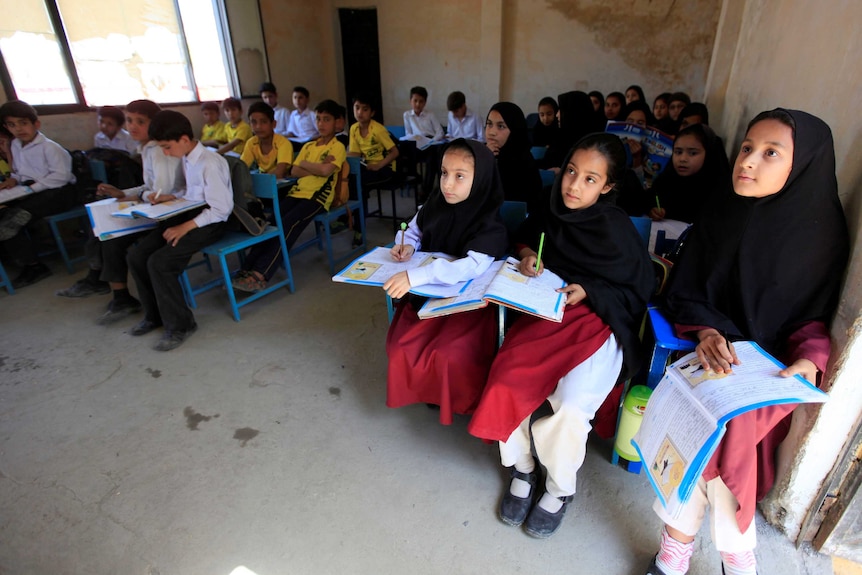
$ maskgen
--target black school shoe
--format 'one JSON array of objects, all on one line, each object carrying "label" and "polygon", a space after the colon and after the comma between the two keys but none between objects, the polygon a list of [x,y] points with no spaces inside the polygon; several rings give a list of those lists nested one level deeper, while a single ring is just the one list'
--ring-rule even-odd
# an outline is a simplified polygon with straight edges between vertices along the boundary
[{"label": "black school shoe", "polygon": [[530,492],[527,497],[523,498],[517,496],[511,493],[511,481],[507,484],[505,492],[501,502],[499,513],[501,520],[508,525],[516,527],[520,526],[525,520],[534,502],[535,488],[538,482],[538,465],[531,473],[523,473],[516,470],[514,466],[511,469],[510,478],[518,478],[530,484]]},{"label": "black school shoe", "polygon": [[106,311],[97,321],[97,325],[108,325],[126,317],[131,314],[141,311],[142,307],[140,301],[130,296],[126,299],[112,299],[109,303]]},{"label": "black school shoe", "polygon": [[656,565],[657,554],[653,559],[645,573],[645,575],[666,575],[666,573]]},{"label": "black school shoe", "polygon": [[129,332],[133,336],[141,336],[146,334],[162,326],[162,324],[158,323],[148,320],[144,319],[134,326],[133,326]]},{"label": "black school shoe", "polygon": [[526,533],[534,538],[546,539],[552,536],[559,528],[565,515],[568,504],[572,501],[573,495],[562,497],[558,497],[563,503],[560,509],[556,513],[552,513],[544,509],[537,504],[533,507],[528,516],[526,521],[525,528]]},{"label": "black school shoe", "polygon": [[181,346],[196,330],[198,326],[194,322],[188,330],[178,330],[166,331],[153,348],[158,351],[169,351]]},{"label": "black school shoe", "polygon": [[56,291],[55,295],[62,297],[75,298],[82,298],[94,295],[105,295],[112,292],[108,283],[103,281],[93,280],[88,277],[86,277],[78,281],[68,288]]},{"label": "black school shoe", "polygon": [[41,263],[36,263],[38,264],[25,266],[21,272],[12,282],[13,288],[17,289],[34,284],[52,275],[52,273],[48,267]]}]

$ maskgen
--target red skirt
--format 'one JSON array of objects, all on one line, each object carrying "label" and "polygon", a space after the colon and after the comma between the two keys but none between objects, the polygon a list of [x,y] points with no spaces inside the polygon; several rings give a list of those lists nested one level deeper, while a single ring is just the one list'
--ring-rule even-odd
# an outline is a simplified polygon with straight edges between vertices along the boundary
[{"label": "red skirt", "polygon": [[387,335],[386,348],[388,357],[387,406],[394,408],[416,403],[440,405],[440,423],[446,425],[452,424],[452,413],[472,415],[481,397],[496,350],[497,310],[494,305],[478,310],[430,319],[420,320],[412,306],[403,300],[397,310]]},{"label": "red skirt", "polygon": [[560,379],[598,350],[613,332],[585,303],[566,307],[561,324],[530,316],[521,317],[509,331],[488,376],[488,384],[468,428],[471,434],[483,439],[505,441],[522,421],[540,406],[555,389]]}]

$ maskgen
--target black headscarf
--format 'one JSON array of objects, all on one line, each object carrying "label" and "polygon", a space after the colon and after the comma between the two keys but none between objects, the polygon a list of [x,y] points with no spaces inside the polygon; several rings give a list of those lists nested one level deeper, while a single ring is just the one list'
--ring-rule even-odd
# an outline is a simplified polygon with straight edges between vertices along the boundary
[{"label": "black headscarf", "polygon": [[620,120],[626,121],[630,113],[638,110],[643,112],[645,116],[646,126],[652,127],[655,123],[655,119],[653,115],[652,111],[647,103],[641,100],[636,100],[625,106]]},{"label": "black headscarf", "polygon": [[422,247],[423,251],[442,252],[464,258],[470,249],[499,259],[505,254],[508,243],[507,231],[500,216],[500,207],[503,201],[503,192],[493,153],[481,142],[459,138],[448,145],[441,156],[441,160],[452,146],[466,145],[472,151],[474,159],[474,176],[470,194],[467,199],[456,204],[447,203],[438,185],[419,212],[417,222],[422,234]]},{"label": "black headscarf", "polygon": [[722,142],[711,128],[703,124],[696,124],[683,129],[677,136],[677,140],[686,135],[693,135],[703,144],[705,151],[704,164],[698,173],[684,177],[679,175],[671,160],[652,185],[651,190],[659,199],[666,218],[692,223],[698,220],[703,207],[709,204],[712,196],[732,194],[731,171]]},{"label": "black headscarf", "polygon": [[[638,336],[639,326],[654,285],[651,263],[646,247],[627,214],[607,199],[608,194],[601,196],[598,202],[588,208],[573,210],[566,207],[562,198],[562,177],[570,158],[578,149],[577,144],[567,155],[555,180],[548,205],[540,213],[532,214],[519,232],[519,242],[536,247],[541,231],[546,233],[542,259],[545,267],[558,274],[568,283],[579,283],[587,293],[586,302],[612,330],[624,351],[623,379],[632,375],[638,364],[640,343]],[[619,147],[615,152],[624,159],[625,154],[618,136],[601,133],[588,136],[597,138],[608,147]]]},{"label": "black headscarf", "polygon": [[801,111],[785,110],[795,121],[793,165],[785,186],[776,194],[760,198],[749,198],[731,194],[714,200],[709,209],[710,217],[701,220],[674,270],[674,276],[667,297],[667,309],[675,322],[686,325],[707,326],[726,332],[731,339],[753,339],[774,355],[782,357],[787,338],[802,324],[811,321],[829,322],[837,304],[841,282],[848,256],[848,234],[844,214],[838,198],[833,141],[829,127],[820,119]]},{"label": "black headscarf", "polygon": [[581,138],[590,133],[603,130],[604,123],[599,126],[597,117],[593,109],[590,97],[582,91],[571,91],[559,95],[558,99],[560,119],[560,128],[557,139],[550,145],[541,163],[542,168],[559,167],[571,149]]},{"label": "black headscarf", "polygon": [[498,102],[488,112],[496,111],[501,115],[509,130],[509,137],[497,155],[497,165],[502,183],[505,200],[526,202],[530,211],[539,205],[539,200],[542,196],[542,182],[535,162],[530,151],[530,145],[525,117],[520,107],[510,102]]},{"label": "black headscarf", "polygon": [[601,92],[597,91],[592,91],[587,95],[591,98],[596,97],[600,103],[598,109],[594,111],[595,121],[597,126],[602,126],[601,128],[597,128],[597,129],[593,131],[603,131],[607,120],[604,114],[604,108],[605,100],[604,96]]},{"label": "black headscarf", "polygon": [[703,124],[709,125],[709,114],[707,106],[700,102],[693,102],[685,106],[680,114],[679,119],[680,123],[686,118],[692,116],[700,116]]}]

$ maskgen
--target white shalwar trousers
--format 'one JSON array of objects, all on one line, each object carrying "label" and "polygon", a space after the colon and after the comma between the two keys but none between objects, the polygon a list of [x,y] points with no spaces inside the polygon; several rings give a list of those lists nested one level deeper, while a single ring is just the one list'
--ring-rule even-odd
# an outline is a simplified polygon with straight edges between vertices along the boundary
[{"label": "white shalwar trousers", "polygon": [[585,458],[588,435],[592,427],[590,422],[614,386],[622,368],[623,352],[612,333],[602,346],[592,355],[560,379],[555,390],[547,399],[554,413],[531,423],[531,416],[527,416],[505,442],[499,442],[502,463],[505,468],[514,465],[519,472],[528,473],[536,467],[531,451],[531,434],[537,456],[547,470],[546,491],[554,497],[563,497],[574,494],[576,490],[576,475]]}]

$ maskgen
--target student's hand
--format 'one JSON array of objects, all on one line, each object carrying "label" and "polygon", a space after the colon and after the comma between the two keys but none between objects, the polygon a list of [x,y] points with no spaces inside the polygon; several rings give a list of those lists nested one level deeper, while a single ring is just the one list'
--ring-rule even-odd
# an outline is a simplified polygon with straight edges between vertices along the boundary
[{"label": "student's hand", "polygon": [[535,277],[541,275],[544,269],[543,263],[539,261],[538,270],[536,265],[537,261],[537,255],[535,252],[528,254],[521,259],[518,266],[519,272],[523,275],[529,277]]},{"label": "student's hand", "polygon": [[163,238],[174,248],[183,236],[184,237],[188,232],[197,227],[193,220],[188,221],[183,223],[166,229],[163,233]]},{"label": "student's hand", "polygon": [[640,142],[632,140],[628,140],[627,143],[631,152],[632,156],[636,156],[642,152],[642,145]]},{"label": "student's hand", "polygon": [[496,156],[499,154],[501,147],[497,144],[493,142],[486,142],[486,147]]},{"label": "student's hand", "polygon": [[726,372],[731,374],[733,365],[740,365],[740,362],[731,343],[720,333],[716,330],[711,328],[696,332],[699,342],[696,348],[697,355],[704,369],[713,371],[720,374]]},{"label": "student's hand", "polygon": [[390,253],[393,259],[400,262],[408,261],[412,256],[415,251],[414,246],[406,244],[403,245],[403,250],[401,244],[396,244],[391,248]]},{"label": "student's hand", "polygon": [[790,377],[794,375],[800,375],[810,383],[816,385],[816,381],[818,369],[812,361],[804,358],[800,358],[795,361],[789,366],[779,372],[779,375],[783,377]]},{"label": "student's hand", "polygon": [[663,208],[653,207],[650,211],[648,215],[652,220],[657,221],[665,219],[666,212]]},{"label": "student's hand", "polygon": [[367,164],[365,168],[369,171],[375,172],[381,169],[380,163],[376,163],[374,164]]},{"label": "student's hand", "polygon": [[97,195],[116,198],[117,199],[121,199],[125,197],[125,193],[121,190],[109,184],[101,183],[97,185],[96,191]]},{"label": "student's hand", "polygon": [[572,283],[556,290],[559,293],[563,293],[567,294],[565,305],[574,305],[586,299],[587,295],[583,287],[579,284]]},{"label": "student's hand", "polygon": [[157,198],[154,192],[150,197],[149,201],[153,205],[169,201],[176,199],[176,197],[172,194],[160,194]]},{"label": "student's hand", "polygon": [[406,271],[398,273],[391,277],[384,283],[383,288],[390,297],[397,299],[402,297],[408,293],[411,287],[408,275]]},{"label": "student's hand", "polygon": [[0,182],[0,190],[7,189],[14,187],[18,185],[18,181],[16,179],[12,178],[8,178],[2,182]]}]

